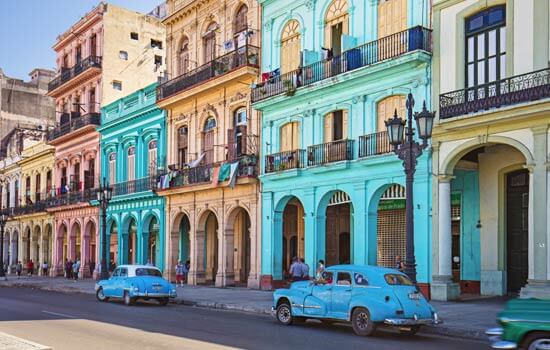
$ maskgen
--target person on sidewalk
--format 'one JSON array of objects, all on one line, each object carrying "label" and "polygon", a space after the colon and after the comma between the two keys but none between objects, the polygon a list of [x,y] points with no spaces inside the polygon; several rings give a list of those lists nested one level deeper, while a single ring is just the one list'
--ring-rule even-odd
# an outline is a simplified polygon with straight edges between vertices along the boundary
[{"label": "person on sidewalk", "polygon": [[73,264],[72,268],[73,278],[74,276],[74,281],[75,283],[78,279],[79,272],[80,266],[80,262],[77,258]]},{"label": "person on sidewalk", "polygon": [[48,269],[49,267],[47,262],[45,260],[42,265],[42,276],[47,276],[48,274]]},{"label": "person on sidewalk", "polygon": [[93,273],[95,269],[96,265],[94,261],[89,261],[89,269],[90,277],[93,278]]},{"label": "person on sidewalk", "polygon": [[178,286],[178,283],[182,288],[183,286],[183,282],[184,272],[185,264],[184,266],[181,260],[180,260],[175,267],[176,273],[176,286]]},{"label": "person on sidewalk", "polygon": [[301,265],[299,260],[297,257],[293,257],[291,267],[290,265],[289,274],[290,276],[292,281],[300,281],[302,278],[303,273]]},{"label": "person on sidewalk", "polygon": [[305,263],[305,259],[303,258],[300,259],[300,264],[302,272],[302,280],[309,280],[309,273],[310,269],[308,264]]},{"label": "person on sidewalk", "polygon": [[18,263],[16,265],[16,272],[18,279],[21,277],[21,273],[22,273],[23,266],[21,262],[22,261],[18,261]]},{"label": "person on sidewalk", "polygon": [[188,283],[188,276],[190,269],[190,261],[189,259],[185,262],[184,267],[184,279],[185,283]]},{"label": "person on sidewalk", "polygon": [[33,259],[30,259],[27,264],[27,272],[29,277],[31,277],[33,275],[34,269],[34,264],[32,260]]}]

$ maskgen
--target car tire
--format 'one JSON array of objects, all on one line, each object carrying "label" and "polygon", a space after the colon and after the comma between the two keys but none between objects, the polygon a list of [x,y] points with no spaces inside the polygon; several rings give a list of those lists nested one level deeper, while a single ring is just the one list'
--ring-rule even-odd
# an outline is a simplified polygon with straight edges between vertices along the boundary
[{"label": "car tire", "polygon": [[399,329],[399,332],[404,335],[414,336],[412,335],[414,335],[420,330],[421,326],[411,326],[411,327]]},{"label": "car tire", "polygon": [[294,319],[292,316],[291,307],[287,302],[282,302],[277,306],[276,313],[276,317],[279,322],[284,325],[290,325],[293,323]]},{"label": "car tire", "polygon": [[550,345],[550,333],[546,332],[535,332],[529,334],[522,343],[523,343],[523,349],[530,350],[548,349]]},{"label": "car tire", "polygon": [[158,300],[160,305],[165,306],[169,303],[169,298],[161,298]]},{"label": "car tire", "polygon": [[96,297],[98,301],[103,302],[107,302],[109,299],[109,297],[106,297],[104,294],[103,288],[101,286],[96,292]]},{"label": "car tire", "polygon": [[134,304],[134,298],[131,297],[128,291],[125,291],[123,296],[123,300],[125,305],[129,306]]},{"label": "car tire", "polygon": [[353,310],[351,321],[353,329],[356,335],[363,336],[369,336],[375,331],[376,327],[375,323],[372,320],[368,309],[359,307]]}]

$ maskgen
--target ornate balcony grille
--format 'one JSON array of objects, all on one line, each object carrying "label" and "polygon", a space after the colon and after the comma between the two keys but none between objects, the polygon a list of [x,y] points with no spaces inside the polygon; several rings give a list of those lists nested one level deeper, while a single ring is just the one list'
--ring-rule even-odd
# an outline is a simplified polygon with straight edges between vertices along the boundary
[{"label": "ornate balcony grille", "polygon": [[146,177],[130,181],[123,182],[119,183],[113,185],[113,191],[112,195],[115,196],[124,195],[142,192],[149,191],[156,189],[157,179],[156,175],[154,176]]},{"label": "ornate balcony grille", "polygon": [[88,69],[92,67],[101,68],[102,64],[102,56],[89,56],[81,61],[70,68],[62,68],[60,73],[54,79],[49,82],[48,87],[49,92],[55,89]]},{"label": "ornate balcony grille", "polygon": [[89,125],[100,125],[100,113],[88,113],[86,115],[74,118],[68,122],[59,125],[59,126],[48,132],[48,141],[51,141],[55,139],[70,133],[83,127]]}]

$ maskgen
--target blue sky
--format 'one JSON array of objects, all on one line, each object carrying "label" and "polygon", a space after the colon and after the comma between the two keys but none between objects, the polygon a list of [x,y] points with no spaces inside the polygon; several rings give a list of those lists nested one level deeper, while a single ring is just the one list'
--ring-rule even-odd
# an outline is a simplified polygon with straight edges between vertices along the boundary
[{"label": "blue sky", "polygon": [[[66,30],[100,2],[96,0],[0,0],[0,66],[6,75],[16,78],[28,80],[28,73],[36,67],[45,68],[55,68],[55,54],[52,48],[57,36]],[[107,2],[129,9],[145,13],[157,6],[163,0],[112,0]]]}]

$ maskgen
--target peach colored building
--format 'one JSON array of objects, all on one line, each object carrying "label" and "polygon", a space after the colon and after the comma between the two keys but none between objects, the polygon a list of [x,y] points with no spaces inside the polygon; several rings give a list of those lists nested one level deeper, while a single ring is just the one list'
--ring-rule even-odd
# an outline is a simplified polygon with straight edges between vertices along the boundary
[{"label": "peach colored building", "polygon": [[95,129],[100,123],[100,107],[118,99],[156,81],[159,72],[163,69],[165,29],[157,18],[124,9],[105,3],[101,3],[58,37],[53,47],[57,55],[58,74],[48,85],[48,95],[55,98],[57,126],[48,132],[48,143],[55,147],[55,180],[56,202],[47,210],[54,213],[55,221],[53,275],[62,275],[65,260],[81,259],[81,276],[87,277],[93,273],[89,267],[90,262],[98,263],[100,241],[98,209],[89,202],[94,199],[100,176],[100,165],[99,134]]}]

